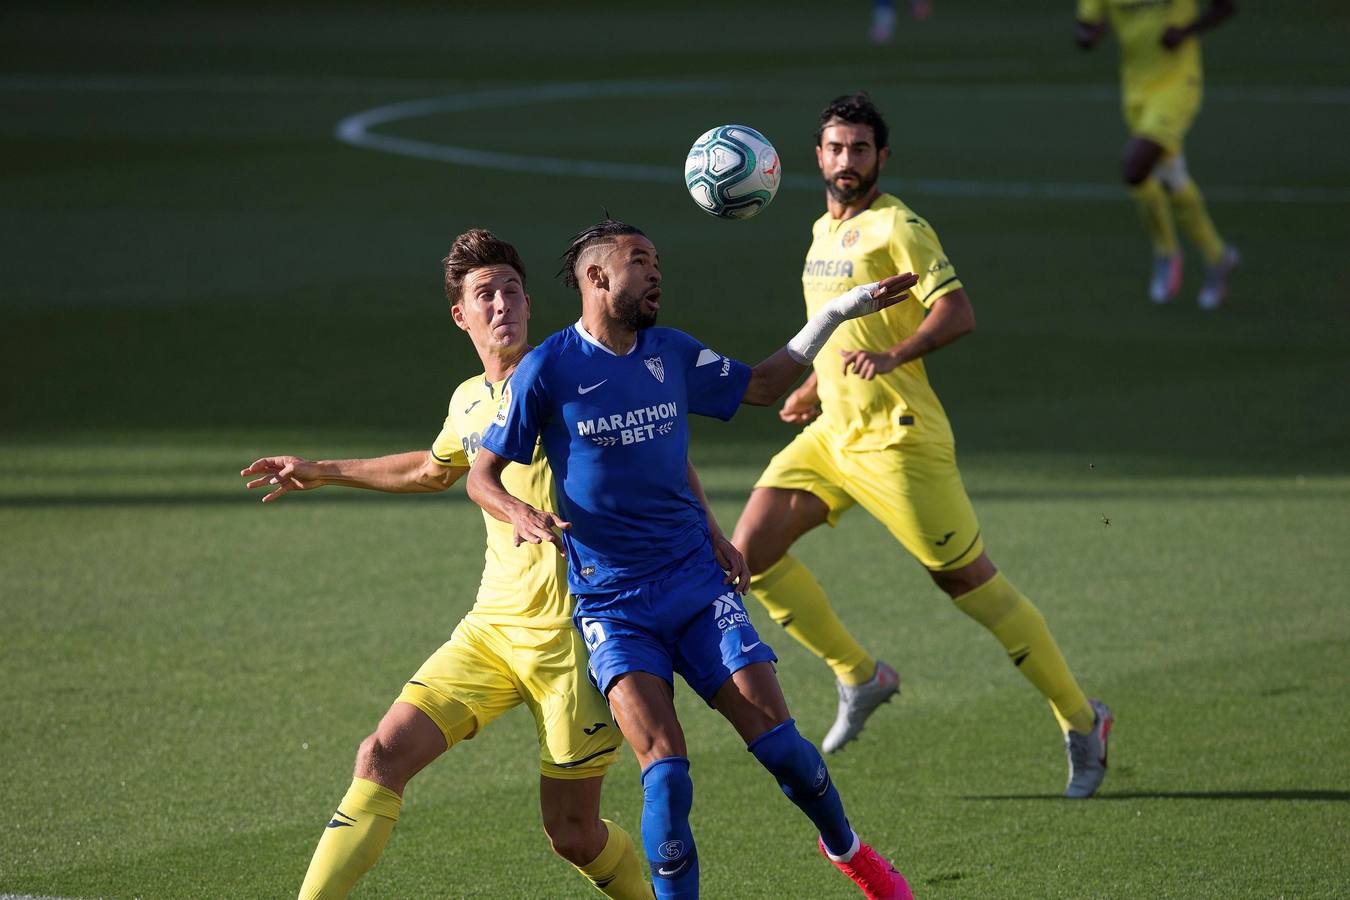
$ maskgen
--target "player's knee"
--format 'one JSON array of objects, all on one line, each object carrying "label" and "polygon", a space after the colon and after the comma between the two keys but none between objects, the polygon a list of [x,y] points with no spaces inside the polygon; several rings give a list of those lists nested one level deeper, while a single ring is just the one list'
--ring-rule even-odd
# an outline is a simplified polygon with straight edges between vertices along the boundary
[{"label": "player's knee", "polygon": [[592,861],[604,847],[603,825],[594,817],[588,818],[564,809],[544,810],[543,825],[553,851],[560,857],[577,866],[582,866]]},{"label": "player's knee", "polygon": [[936,585],[954,600],[986,584],[999,572],[986,554],[981,554],[976,560],[962,567],[951,570],[930,570],[929,574]]},{"label": "player's knee", "polygon": [[752,577],[762,575],[783,558],[786,548],[766,546],[764,542],[751,542],[745,545],[742,553]]},{"label": "player's knee", "polygon": [[429,761],[427,756],[405,742],[394,741],[377,730],[362,741],[358,748],[354,773],[358,777],[373,781],[400,791],[407,781]]},{"label": "player's knee", "polygon": [[1147,180],[1151,173],[1152,166],[1133,156],[1127,156],[1122,165],[1122,177],[1125,184],[1131,188],[1140,186]]},{"label": "player's knee", "polygon": [[355,775],[371,780],[387,770],[394,755],[391,749],[385,744],[381,742],[379,733],[375,732],[367,736],[358,747],[356,757]]}]

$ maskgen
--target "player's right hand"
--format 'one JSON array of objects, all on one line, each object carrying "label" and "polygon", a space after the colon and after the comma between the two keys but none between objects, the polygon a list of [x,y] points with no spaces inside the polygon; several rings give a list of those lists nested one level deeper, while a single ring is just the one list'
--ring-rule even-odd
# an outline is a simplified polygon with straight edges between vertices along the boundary
[{"label": "player's right hand", "polygon": [[560,554],[565,554],[565,546],[559,530],[570,530],[571,524],[554,513],[540,510],[522,503],[520,508],[512,513],[515,546],[519,546],[524,543],[540,544],[546,542],[552,543]]},{"label": "player's right hand", "polygon": [[262,457],[240,472],[241,477],[261,476],[247,483],[247,488],[276,487],[262,498],[262,503],[273,501],[293,490],[308,490],[319,486],[317,466],[314,462],[297,456]]},{"label": "player's right hand", "polygon": [[790,424],[807,424],[818,416],[821,411],[815,391],[806,391],[799,389],[789,394],[779,412],[780,420]]}]

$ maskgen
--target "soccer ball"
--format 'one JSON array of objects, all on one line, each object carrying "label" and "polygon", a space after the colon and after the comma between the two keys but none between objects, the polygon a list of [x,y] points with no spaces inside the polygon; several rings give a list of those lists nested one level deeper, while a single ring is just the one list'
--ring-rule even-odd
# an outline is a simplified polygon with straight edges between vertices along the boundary
[{"label": "soccer ball", "polygon": [[781,171],[778,155],[768,140],[756,130],[742,125],[723,125],[707,131],[694,142],[685,162],[685,183],[696,204],[705,211],[720,218],[743,219],[756,215],[770,203],[779,187]]}]

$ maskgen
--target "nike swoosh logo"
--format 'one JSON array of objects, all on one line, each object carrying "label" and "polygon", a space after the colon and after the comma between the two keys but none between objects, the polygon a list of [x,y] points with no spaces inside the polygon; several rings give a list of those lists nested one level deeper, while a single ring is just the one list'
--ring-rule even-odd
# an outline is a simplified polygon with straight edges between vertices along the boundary
[{"label": "nike swoosh logo", "polygon": [[692,856],[687,856],[678,865],[671,869],[662,866],[657,869],[658,874],[663,877],[672,878],[677,876],[683,872],[689,865],[692,859]]},{"label": "nike swoosh logo", "polygon": [[606,379],[588,387],[578,386],[578,391],[579,395],[584,395],[606,383],[608,379]]},{"label": "nike swoosh logo", "polygon": [[763,641],[758,641],[752,644],[747,645],[742,642],[740,647],[741,653],[747,653],[752,650],[756,647],[761,645]]}]

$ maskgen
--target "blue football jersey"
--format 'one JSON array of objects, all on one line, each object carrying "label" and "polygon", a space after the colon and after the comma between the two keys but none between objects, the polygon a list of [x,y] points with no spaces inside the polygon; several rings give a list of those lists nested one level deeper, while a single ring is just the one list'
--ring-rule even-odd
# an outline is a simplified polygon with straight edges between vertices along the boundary
[{"label": "blue football jersey", "polygon": [[689,413],[728,419],[734,414],[750,381],[750,367],[720,355],[678,330],[656,327],[640,330],[632,351],[620,357],[591,337],[578,323],[547,338],[524,357],[511,378],[496,419],[483,433],[482,446],[515,462],[528,465],[540,437],[555,478],[559,514],[573,526],[564,535],[568,553],[570,590],[575,594],[624,590],[657,578],[710,541],[704,512],[687,481]]}]

